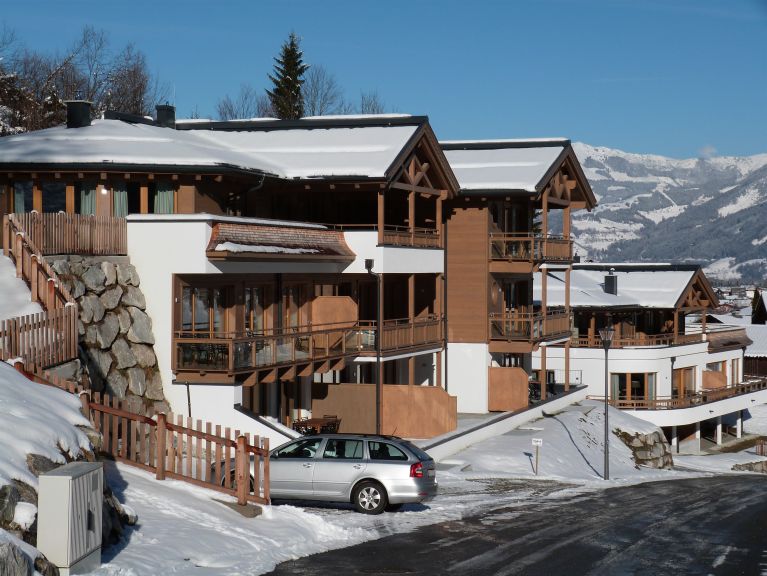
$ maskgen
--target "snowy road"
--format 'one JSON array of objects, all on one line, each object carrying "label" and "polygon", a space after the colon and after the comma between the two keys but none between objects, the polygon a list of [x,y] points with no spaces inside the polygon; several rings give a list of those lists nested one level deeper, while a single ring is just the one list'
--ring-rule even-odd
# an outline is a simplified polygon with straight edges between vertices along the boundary
[{"label": "snowy road", "polygon": [[413,532],[396,535],[282,564],[271,574],[280,575],[369,574],[461,574],[590,575],[689,574],[702,575],[767,574],[767,535],[763,530],[767,507],[767,478],[755,476],[722,476],[642,484],[618,488],[558,501],[549,500],[523,507],[500,507],[480,515],[420,528]]}]

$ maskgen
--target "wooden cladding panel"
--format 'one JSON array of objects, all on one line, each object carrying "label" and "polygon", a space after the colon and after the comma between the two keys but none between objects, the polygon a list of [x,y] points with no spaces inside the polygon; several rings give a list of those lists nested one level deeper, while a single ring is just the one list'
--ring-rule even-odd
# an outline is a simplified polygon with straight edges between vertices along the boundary
[{"label": "wooden cladding panel", "polygon": [[464,206],[456,202],[447,221],[447,282],[448,342],[472,342],[479,343],[488,341],[487,328],[488,294],[488,215],[486,207]]}]

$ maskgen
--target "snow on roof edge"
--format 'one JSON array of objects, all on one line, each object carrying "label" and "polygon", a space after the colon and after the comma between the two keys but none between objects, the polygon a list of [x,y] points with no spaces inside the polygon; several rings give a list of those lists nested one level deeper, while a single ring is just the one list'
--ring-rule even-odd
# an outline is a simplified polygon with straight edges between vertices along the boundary
[{"label": "snow on roof edge", "polygon": [[323,225],[297,221],[275,220],[260,218],[241,217],[216,215],[205,213],[197,213],[195,214],[131,214],[126,217],[127,223],[136,222],[210,222],[214,223],[219,222],[225,223],[248,224],[266,226],[272,226],[302,228],[319,229],[325,230],[329,228]]}]

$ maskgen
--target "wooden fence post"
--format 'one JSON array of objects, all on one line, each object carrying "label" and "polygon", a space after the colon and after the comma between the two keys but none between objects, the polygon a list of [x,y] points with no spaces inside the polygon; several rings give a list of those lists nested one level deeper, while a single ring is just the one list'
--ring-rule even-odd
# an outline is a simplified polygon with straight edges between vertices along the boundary
[{"label": "wooden fence post", "polygon": [[264,452],[263,461],[264,459],[263,486],[263,496],[267,504],[270,503],[270,488],[269,484],[270,476],[269,464],[270,460],[269,455],[269,438],[263,438],[262,445]]},{"label": "wooden fence post", "polygon": [[92,422],[91,418],[90,407],[90,393],[86,391],[80,392],[81,410],[86,419],[90,422]]},{"label": "wooden fence post", "polygon": [[157,413],[156,440],[156,452],[157,456],[156,477],[157,480],[165,480],[166,458],[166,450],[167,446],[166,441],[166,413]]},{"label": "wooden fence post", "polygon": [[240,434],[236,440],[235,463],[235,470],[237,486],[236,487],[236,495],[238,505],[247,505],[247,497],[249,490],[249,459],[246,438]]},{"label": "wooden fence post", "polygon": [[46,305],[46,310],[51,311],[56,308],[56,281],[52,278],[48,278]]},{"label": "wooden fence post", "polygon": [[16,263],[16,278],[23,278],[23,235],[17,232],[15,239],[15,245],[14,256]]}]

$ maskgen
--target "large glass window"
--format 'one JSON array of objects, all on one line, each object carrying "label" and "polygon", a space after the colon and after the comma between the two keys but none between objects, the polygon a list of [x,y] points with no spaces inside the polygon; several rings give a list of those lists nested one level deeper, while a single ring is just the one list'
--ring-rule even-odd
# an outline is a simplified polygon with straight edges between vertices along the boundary
[{"label": "large glass window", "polygon": [[655,398],[656,390],[656,373],[611,373],[611,388],[610,393],[612,399],[629,400],[650,400]]},{"label": "large glass window", "polygon": [[214,337],[222,334],[226,331],[225,312],[225,292],[223,288],[213,287],[184,287],[182,291],[181,313],[182,319],[182,331],[194,335]]}]

